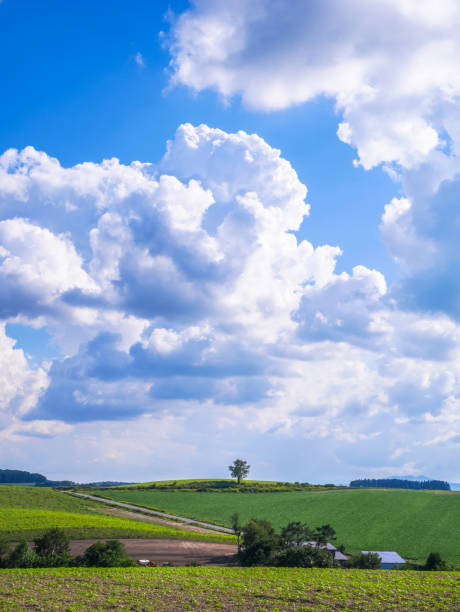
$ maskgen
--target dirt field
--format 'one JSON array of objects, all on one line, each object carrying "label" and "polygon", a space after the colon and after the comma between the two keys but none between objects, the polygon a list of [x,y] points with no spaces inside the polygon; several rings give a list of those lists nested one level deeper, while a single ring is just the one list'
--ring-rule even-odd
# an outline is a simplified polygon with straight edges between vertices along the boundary
[{"label": "dirt field", "polygon": [[[148,539],[124,539],[120,540],[124,545],[127,553],[133,560],[148,559],[155,563],[160,564],[168,562],[177,565],[186,565],[192,563],[221,566],[226,565],[236,565],[236,546],[225,544],[162,539],[158,540]],[[100,540],[88,539],[86,540],[72,540],[70,545],[71,555],[81,555],[90,545]]]}]

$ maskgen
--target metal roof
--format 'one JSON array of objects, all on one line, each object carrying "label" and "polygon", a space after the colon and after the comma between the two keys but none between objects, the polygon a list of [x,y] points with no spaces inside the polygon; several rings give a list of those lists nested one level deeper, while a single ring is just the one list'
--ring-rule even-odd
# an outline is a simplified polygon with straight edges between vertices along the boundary
[{"label": "metal roof", "polygon": [[334,552],[334,556],[335,560],[340,561],[344,561],[348,560],[348,556],[344,555],[344,554],[337,550]]},{"label": "metal roof", "polygon": [[[326,549],[330,551],[334,551],[337,549],[333,545],[328,542],[327,543],[323,543],[319,545],[319,548],[328,548]],[[304,546],[310,546],[314,548],[318,547],[318,546],[317,542],[313,541],[306,541],[302,542],[303,547]]]},{"label": "metal roof", "polygon": [[405,560],[397,553],[393,551],[360,551],[364,554],[368,554],[370,552],[378,554],[383,564],[384,563],[405,563]]}]

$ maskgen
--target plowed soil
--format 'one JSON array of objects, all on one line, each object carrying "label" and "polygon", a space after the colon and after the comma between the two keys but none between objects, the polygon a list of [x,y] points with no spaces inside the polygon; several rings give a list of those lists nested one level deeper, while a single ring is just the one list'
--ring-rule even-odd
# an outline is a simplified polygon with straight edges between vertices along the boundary
[{"label": "plowed soil", "polygon": [[[146,559],[159,565],[170,563],[174,565],[187,565],[193,563],[204,565],[225,566],[237,564],[236,554],[238,548],[233,545],[214,543],[163,539],[159,540],[149,539],[124,539],[120,540],[124,545],[128,556],[135,560]],[[90,539],[70,541],[71,555],[81,555],[90,545],[100,540]]]}]

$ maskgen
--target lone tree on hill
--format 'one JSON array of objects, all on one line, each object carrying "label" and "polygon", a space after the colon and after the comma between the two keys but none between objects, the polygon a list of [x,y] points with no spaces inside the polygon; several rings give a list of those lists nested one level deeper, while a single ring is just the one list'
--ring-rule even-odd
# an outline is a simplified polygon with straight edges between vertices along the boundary
[{"label": "lone tree on hill", "polygon": [[232,477],[237,479],[237,484],[239,485],[242,479],[246,478],[249,472],[250,466],[246,461],[240,459],[236,459],[229,467],[230,472]]}]

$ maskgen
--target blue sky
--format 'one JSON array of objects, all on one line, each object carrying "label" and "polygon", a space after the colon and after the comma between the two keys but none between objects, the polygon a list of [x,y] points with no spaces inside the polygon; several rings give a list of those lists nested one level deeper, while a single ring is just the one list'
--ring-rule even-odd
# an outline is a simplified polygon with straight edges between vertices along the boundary
[{"label": "blue sky", "polygon": [[[0,102],[3,119],[0,134],[1,149],[22,148],[30,144],[58,158],[64,166],[116,157],[126,164],[134,160],[158,161],[164,153],[166,140],[172,137],[178,125],[187,121],[195,125],[202,123],[231,132],[242,130],[260,135],[272,146],[281,150],[309,189],[309,200],[314,206],[304,232],[314,244],[328,243],[340,245],[344,252],[338,266],[346,271],[361,261],[394,276],[396,272],[378,233],[378,225],[383,206],[397,191],[390,178],[379,169],[369,172],[352,169],[354,151],[336,138],[337,118],[333,100],[321,98],[295,108],[273,114],[249,111],[238,100],[228,106],[212,92],[194,93],[183,87],[168,89],[169,52],[163,48],[160,32],[169,32],[168,13],[181,14],[188,2],[136,2],[128,7],[125,2],[115,2],[104,9],[89,1],[71,5],[60,2],[47,2],[46,10],[32,1],[17,3],[4,0],[2,7],[1,35],[3,51],[0,67],[5,88],[10,94]],[[140,67],[135,60],[139,52],[146,66]]]},{"label": "blue sky", "polygon": [[[1,153],[0,193],[1,357],[7,366],[0,415],[4,467],[40,469],[52,476],[87,479],[220,475],[234,455],[248,457],[259,477],[318,481],[417,472],[458,481],[459,411],[457,237],[457,101],[460,91],[455,51],[458,8],[445,0],[434,13],[428,2],[380,0],[371,7],[361,0],[290,5],[274,0],[215,2],[112,2],[110,8],[83,1],[76,4],[4,0],[0,3]],[[131,454],[141,445],[148,459],[140,471]],[[65,448],[68,459],[55,467]],[[312,466],[312,447],[319,460]]]}]

